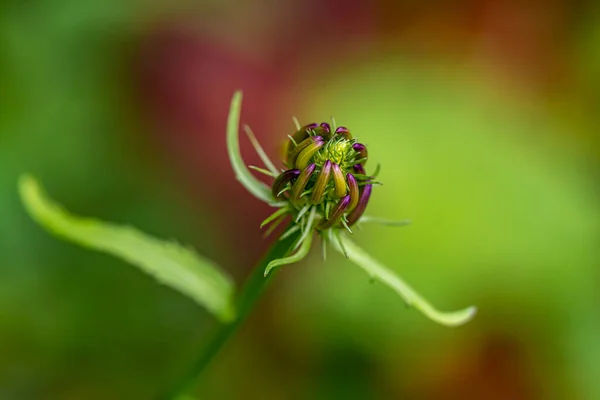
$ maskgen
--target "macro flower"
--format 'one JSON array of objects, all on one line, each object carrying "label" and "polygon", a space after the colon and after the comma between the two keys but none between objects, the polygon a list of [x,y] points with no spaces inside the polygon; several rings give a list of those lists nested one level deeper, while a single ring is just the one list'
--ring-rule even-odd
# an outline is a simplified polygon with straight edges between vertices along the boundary
[{"label": "macro flower", "polygon": [[[380,184],[376,179],[379,168],[368,174],[366,165],[369,158],[367,146],[356,138],[347,127],[326,123],[312,123],[302,126],[295,119],[296,131],[287,136],[287,147],[281,169],[277,168],[263,150],[249,127],[245,126],[244,130],[264,164],[265,168],[245,165],[240,154],[238,133],[242,96],[241,92],[236,92],[232,100],[227,129],[227,143],[230,160],[238,181],[253,195],[277,209],[261,223],[261,228],[266,228],[266,234],[270,234],[285,221],[289,221],[287,228],[279,239],[284,239],[293,234],[298,234],[298,238],[285,257],[271,260],[264,271],[265,278],[274,268],[300,261],[308,254],[314,235],[320,236],[323,244],[323,258],[328,244],[368,273],[372,280],[378,280],[395,290],[407,304],[418,309],[431,319],[442,324],[452,326],[460,325],[470,320],[476,313],[476,307],[469,307],[455,312],[440,312],[409,286],[392,271],[378,262],[351,240],[353,226],[369,222],[376,222],[386,225],[399,226],[406,225],[408,221],[392,221],[366,216],[365,213],[375,185]],[[273,180],[270,187],[255,177],[250,170],[261,173]]]}]

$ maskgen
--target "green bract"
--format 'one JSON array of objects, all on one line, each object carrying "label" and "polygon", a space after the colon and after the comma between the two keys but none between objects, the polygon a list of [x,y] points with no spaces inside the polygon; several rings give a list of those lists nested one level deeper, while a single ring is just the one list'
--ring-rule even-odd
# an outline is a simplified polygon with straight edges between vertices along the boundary
[{"label": "green bract", "polygon": [[[376,173],[368,176],[364,167],[368,157],[367,147],[355,140],[347,128],[332,126],[326,123],[306,125],[302,127],[297,123],[297,131],[289,137],[285,169],[277,170],[264,152],[249,128],[245,128],[249,138],[267,169],[245,166],[239,150],[239,124],[242,95],[239,91],[233,95],[227,129],[227,141],[231,163],[238,181],[253,195],[278,209],[262,223],[261,227],[272,224],[269,232],[286,220],[292,221],[282,238],[300,231],[300,236],[288,256],[270,261],[265,271],[265,276],[274,268],[302,260],[308,254],[314,233],[321,235],[324,243],[332,243],[334,248],[367,272],[371,278],[386,284],[399,294],[407,304],[419,310],[429,318],[443,325],[456,326],[468,322],[476,313],[476,307],[470,307],[454,312],[442,312],[437,310],[393,272],[371,257],[347,236],[352,233],[350,226],[364,222],[376,222],[386,225],[407,225],[407,221],[395,222],[363,215],[370,197]],[[249,167],[274,179],[271,189],[253,176]]]}]

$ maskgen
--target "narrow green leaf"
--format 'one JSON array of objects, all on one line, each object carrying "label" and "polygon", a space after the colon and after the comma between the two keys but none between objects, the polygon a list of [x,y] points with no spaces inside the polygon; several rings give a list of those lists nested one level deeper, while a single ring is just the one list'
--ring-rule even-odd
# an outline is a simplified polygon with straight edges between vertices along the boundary
[{"label": "narrow green leaf", "polygon": [[308,253],[310,249],[313,233],[312,235],[312,231],[301,243],[299,248],[295,253],[291,255],[286,257],[273,260],[268,264],[265,270],[264,274],[265,278],[270,272],[274,268],[284,265],[295,263],[301,261]]},{"label": "narrow green leaf", "polygon": [[253,132],[249,126],[245,124],[244,129],[249,139],[255,150],[263,162],[265,166],[272,174],[272,176],[277,176],[282,172],[277,170],[273,163],[264,150],[256,138]]},{"label": "narrow green leaf", "polygon": [[300,130],[301,128],[300,122],[299,122],[298,118],[294,116],[295,117],[292,117],[294,125],[295,125],[296,129],[296,130]]},{"label": "narrow green leaf", "polygon": [[411,224],[411,220],[407,219],[403,220],[391,220],[383,218],[367,216],[365,215],[359,219],[358,223],[373,223],[393,227],[397,227],[406,226]]},{"label": "narrow green leaf", "polygon": [[310,212],[305,226],[304,226],[302,234],[293,250],[295,250],[299,247],[302,242],[303,244],[308,235],[312,235],[313,233],[313,225],[316,215],[316,207],[312,207]]},{"label": "narrow green leaf", "polygon": [[249,165],[251,166],[248,166],[249,169],[254,170],[264,175],[268,176],[272,178],[276,178],[278,176],[276,175],[275,175],[271,172],[265,169],[255,166]]},{"label": "narrow green leaf", "polygon": [[242,158],[239,145],[239,125],[241,109],[242,95],[242,91],[236,91],[233,96],[231,103],[227,126],[227,147],[230,160],[237,179],[252,195],[261,200],[268,203],[272,202],[273,198],[268,187],[262,182],[255,178],[245,164]]},{"label": "narrow green leaf", "polygon": [[348,256],[348,258],[368,273],[371,278],[379,281],[389,286],[399,294],[409,306],[413,306],[434,321],[447,326],[457,326],[465,323],[472,319],[476,313],[477,309],[472,306],[458,311],[450,312],[442,312],[438,310],[394,273],[374,259],[351,240],[344,235],[340,235],[340,243],[331,241],[338,252],[344,253],[340,246],[342,244]]},{"label": "narrow green leaf", "polygon": [[157,239],[129,226],[121,226],[90,218],[84,218],[72,214],[51,200],[32,176],[24,175],[19,178],[19,190],[22,201],[30,216],[39,224],[51,233],[61,238],[89,248],[116,256],[138,267],[145,272],[153,276],[160,282],[182,293],[207,309],[222,321],[227,322],[236,318],[233,303],[234,285],[229,276],[211,261],[200,256],[192,250],[177,243]]},{"label": "narrow green leaf", "polygon": [[288,208],[280,208],[277,210],[272,214],[264,220],[261,222],[260,227],[261,228],[268,224],[272,221],[288,212]]}]

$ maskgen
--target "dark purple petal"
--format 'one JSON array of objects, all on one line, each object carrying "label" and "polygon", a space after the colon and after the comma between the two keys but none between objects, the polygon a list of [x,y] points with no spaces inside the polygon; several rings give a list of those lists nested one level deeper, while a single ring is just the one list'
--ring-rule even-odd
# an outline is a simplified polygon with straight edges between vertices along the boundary
[{"label": "dark purple petal", "polygon": [[353,225],[363,214],[367,206],[370,196],[371,196],[372,186],[371,184],[367,184],[362,188],[358,204],[354,210],[349,214],[348,219],[348,226]]},{"label": "dark purple petal", "polygon": [[366,172],[362,164],[357,164],[353,166],[354,172],[358,174],[365,175],[366,175]]},{"label": "dark purple petal", "polygon": [[349,140],[352,139],[352,136],[350,132],[346,127],[340,126],[335,130],[335,134],[338,135],[342,136],[347,139]]},{"label": "dark purple petal", "polygon": [[331,137],[331,130],[329,124],[325,123],[321,123],[321,124],[313,129],[316,135],[322,136],[325,140],[329,140]]},{"label": "dark purple petal", "polygon": [[330,131],[331,133],[331,129],[329,124],[324,122],[320,124],[320,128],[321,126],[325,131],[329,133]]},{"label": "dark purple petal", "polygon": [[327,160],[324,164],[321,171],[319,173],[316,181],[314,185],[313,190],[310,201],[314,204],[318,204],[323,201],[324,193],[330,176],[332,164],[330,160]]},{"label": "dark purple petal", "polygon": [[359,187],[357,182],[355,178],[352,174],[348,173],[346,176],[347,183],[349,188],[349,194],[351,199],[350,203],[348,207],[348,211],[352,211],[357,205],[359,201],[360,194],[359,191]]},{"label": "dark purple petal", "polygon": [[363,160],[359,163],[363,166],[366,162],[368,157],[368,154],[366,146],[360,143],[354,143],[352,147],[358,153],[358,157],[357,160]]},{"label": "dark purple petal", "polygon": [[298,204],[300,200],[300,196],[301,196],[306,186],[316,167],[316,164],[310,164],[304,169],[300,173],[300,174],[293,185],[290,194],[290,201],[295,204]]},{"label": "dark purple petal", "polygon": [[340,221],[348,207],[351,200],[349,194],[340,199],[329,215],[329,219],[325,220],[322,220],[319,226],[320,229],[328,229],[336,225]]},{"label": "dark purple petal", "polygon": [[294,183],[294,181],[300,174],[300,170],[296,169],[290,169],[282,173],[276,178],[272,188],[272,192],[273,196],[277,198],[280,192],[285,189],[286,185],[290,182]]}]

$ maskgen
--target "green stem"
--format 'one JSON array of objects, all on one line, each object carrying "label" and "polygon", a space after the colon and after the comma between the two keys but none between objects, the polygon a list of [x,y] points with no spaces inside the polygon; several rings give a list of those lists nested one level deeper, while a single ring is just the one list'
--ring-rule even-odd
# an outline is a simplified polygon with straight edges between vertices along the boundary
[{"label": "green stem", "polygon": [[298,238],[298,234],[294,234],[287,238],[276,242],[267,254],[255,268],[243,286],[236,300],[236,304],[237,318],[230,323],[217,325],[202,348],[198,357],[187,374],[168,391],[166,395],[160,397],[160,399],[169,400],[177,399],[191,389],[194,383],[200,375],[224,346],[228,340],[239,328],[251,312],[272,278],[277,273],[270,273],[266,278],[264,275],[265,268],[269,262],[275,259],[284,257]]}]

